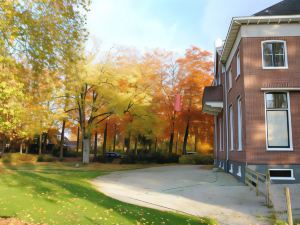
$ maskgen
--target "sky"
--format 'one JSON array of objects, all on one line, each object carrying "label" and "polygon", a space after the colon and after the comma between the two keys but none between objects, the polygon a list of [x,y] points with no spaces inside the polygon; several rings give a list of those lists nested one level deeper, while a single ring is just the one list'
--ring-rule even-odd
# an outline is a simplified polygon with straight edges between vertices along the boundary
[{"label": "sky", "polygon": [[88,43],[90,47],[96,44],[99,48],[104,51],[116,46],[133,47],[139,50],[144,51],[155,48],[170,50],[183,54],[186,49],[193,45],[195,45],[205,50],[214,51],[214,41],[219,38],[225,39],[230,23],[232,17],[241,16],[249,16],[274,4],[280,2],[280,0],[92,0],[91,10],[88,15],[88,28],[90,35],[90,39]]}]

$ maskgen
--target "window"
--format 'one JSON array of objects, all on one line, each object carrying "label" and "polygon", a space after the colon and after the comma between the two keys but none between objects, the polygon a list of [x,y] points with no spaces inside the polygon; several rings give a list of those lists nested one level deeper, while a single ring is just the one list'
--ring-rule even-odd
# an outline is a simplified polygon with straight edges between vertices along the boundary
[{"label": "window", "polygon": [[238,169],[237,176],[241,177],[242,175],[241,170],[241,166],[238,166]]},{"label": "window", "polygon": [[234,135],[233,128],[233,115],[232,104],[229,108],[229,116],[230,128],[229,126],[230,130],[230,149],[231,151],[234,150],[234,140],[233,133]]},{"label": "window", "polygon": [[228,92],[232,87],[232,72],[231,67],[228,72],[228,79],[227,77],[228,81]]},{"label": "window", "polygon": [[265,96],[266,118],[267,143],[267,150],[291,150],[291,140],[290,127],[289,97],[289,93],[273,92],[275,93],[266,93]]},{"label": "window", "polygon": [[270,179],[273,180],[295,180],[294,176],[293,169],[269,169]]},{"label": "window", "polygon": [[287,68],[287,55],[286,42],[284,41],[279,41],[273,40],[275,41],[266,41],[262,42],[262,54],[263,68]]},{"label": "window", "polygon": [[236,60],[237,70],[237,76],[236,74],[237,78],[240,74],[240,53],[239,50],[236,56]]},{"label": "window", "polygon": [[223,150],[222,135],[222,118],[220,118],[219,121],[219,150],[222,151]]},{"label": "window", "polygon": [[233,164],[230,164],[230,168],[229,172],[232,173],[233,173]]},{"label": "window", "polygon": [[238,150],[241,151],[242,149],[242,108],[241,99],[240,96],[237,100],[237,111],[238,133]]}]

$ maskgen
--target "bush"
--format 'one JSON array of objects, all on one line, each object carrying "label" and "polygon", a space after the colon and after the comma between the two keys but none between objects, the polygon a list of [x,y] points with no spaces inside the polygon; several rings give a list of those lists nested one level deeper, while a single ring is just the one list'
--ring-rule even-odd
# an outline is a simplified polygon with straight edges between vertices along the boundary
[{"label": "bush", "polygon": [[[65,147],[64,149],[63,156],[66,157],[77,157],[81,156],[81,152],[71,151],[73,150],[67,150]],[[60,151],[59,147],[55,147],[52,152],[52,155],[56,157],[59,157],[60,155]]]},{"label": "bush", "polygon": [[52,162],[56,160],[56,158],[55,158],[51,155],[39,155],[37,158],[37,162]]},{"label": "bush", "polygon": [[12,153],[7,153],[9,154],[4,154],[1,160],[2,160],[3,163],[12,163],[29,162],[36,162],[37,160],[37,159],[36,155],[28,154]]},{"label": "bush", "polygon": [[128,154],[126,154],[122,159],[121,157],[120,163],[125,164],[144,163],[156,163],[160,164],[169,163],[178,163],[179,156],[175,154],[171,154],[171,155],[158,152],[152,152],[148,153],[138,153],[137,155],[132,153]]},{"label": "bush", "polygon": [[181,164],[185,164],[202,165],[212,165],[214,161],[213,155],[205,154],[194,154],[192,155],[184,155],[179,158],[179,163]]}]

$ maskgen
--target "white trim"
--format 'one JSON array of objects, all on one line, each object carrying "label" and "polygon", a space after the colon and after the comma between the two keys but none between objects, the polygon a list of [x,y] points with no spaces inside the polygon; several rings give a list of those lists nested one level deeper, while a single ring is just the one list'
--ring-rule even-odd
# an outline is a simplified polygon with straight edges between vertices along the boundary
[{"label": "white trim", "polygon": [[300,87],[277,87],[273,88],[261,88],[261,91],[274,91],[272,92],[279,91],[300,91]]},{"label": "white trim", "polygon": [[270,171],[291,171],[291,177],[272,177],[270,176],[270,179],[273,180],[295,180],[294,173],[293,169],[269,169],[269,175],[270,173]]},{"label": "white trim", "polygon": [[[265,41],[261,41],[261,46],[262,62],[262,68],[265,69],[288,69],[288,61],[287,48],[286,41],[282,40],[263,40]],[[284,45],[284,54],[285,54],[284,58],[284,62],[285,66],[281,67],[277,67],[273,66],[274,67],[266,66],[264,64],[264,58],[263,45],[266,43],[283,43]]]},{"label": "white trim", "polygon": [[265,116],[265,131],[266,149],[268,151],[293,151],[293,146],[292,129],[291,120],[292,120],[291,116],[290,103],[290,97],[289,92],[286,92],[282,91],[287,94],[288,108],[288,119],[289,139],[290,147],[288,148],[269,148],[268,145],[268,137],[267,116],[266,99],[266,94],[271,92],[264,92],[264,96]]},{"label": "white trim", "polygon": [[223,108],[223,102],[218,102],[208,101],[206,102],[205,103],[205,104],[214,108]]}]

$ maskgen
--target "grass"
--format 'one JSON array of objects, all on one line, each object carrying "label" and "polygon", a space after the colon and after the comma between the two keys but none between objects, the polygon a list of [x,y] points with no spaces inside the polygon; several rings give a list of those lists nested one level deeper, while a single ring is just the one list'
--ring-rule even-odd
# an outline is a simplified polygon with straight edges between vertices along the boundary
[{"label": "grass", "polygon": [[91,224],[125,224],[163,224],[182,225],[186,224],[209,225],[216,224],[213,220],[206,218],[189,217],[189,216],[150,209],[120,202],[104,195],[96,190],[89,182],[89,180],[115,170],[122,170],[146,167],[143,165],[116,165],[94,164],[87,166],[81,166],[76,168],[73,163],[60,163],[41,163],[17,164],[3,163],[0,167],[0,217],[14,217],[30,223],[51,224],[60,224],[69,225],[82,224],[86,225]]}]

